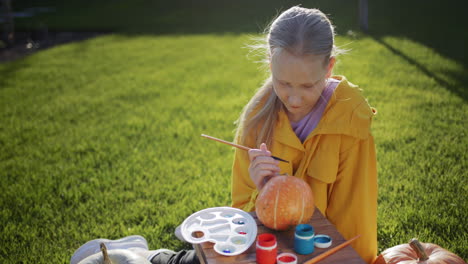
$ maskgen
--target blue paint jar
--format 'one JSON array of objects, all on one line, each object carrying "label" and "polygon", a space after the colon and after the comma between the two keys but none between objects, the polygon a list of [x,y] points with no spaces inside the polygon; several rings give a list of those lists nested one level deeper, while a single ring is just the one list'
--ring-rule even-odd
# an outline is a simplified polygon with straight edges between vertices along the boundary
[{"label": "blue paint jar", "polygon": [[314,252],[314,229],[311,225],[307,224],[301,224],[297,226],[296,227],[295,231],[294,244],[294,249],[296,253],[304,255],[310,254]]}]

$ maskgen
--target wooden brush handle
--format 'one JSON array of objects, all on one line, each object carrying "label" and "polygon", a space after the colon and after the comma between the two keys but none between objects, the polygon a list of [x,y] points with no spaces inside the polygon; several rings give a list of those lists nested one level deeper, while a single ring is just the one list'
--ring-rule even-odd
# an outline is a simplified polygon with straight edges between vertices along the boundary
[{"label": "wooden brush handle", "polygon": [[[201,136],[218,142],[228,145],[244,150],[248,151],[252,149],[251,148],[244,146],[236,144],[223,140],[210,136],[203,134],[201,134]],[[289,163],[289,161],[279,158],[280,157],[271,156],[273,159],[288,163]]]},{"label": "wooden brush handle", "polygon": [[350,244],[355,240],[361,236],[359,235],[357,235],[357,236],[335,247],[319,255],[304,263],[305,264],[311,264],[316,263],[329,256],[335,253],[339,250],[345,247]]},{"label": "wooden brush handle", "polygon": [[201,134],[201,136],[215,141],[229,145],[240,149],[247,150],[247,151],[251,149],[251,148],[246,147],[241,145],[236,144],[223,140],[210,136],[203,134]]}]

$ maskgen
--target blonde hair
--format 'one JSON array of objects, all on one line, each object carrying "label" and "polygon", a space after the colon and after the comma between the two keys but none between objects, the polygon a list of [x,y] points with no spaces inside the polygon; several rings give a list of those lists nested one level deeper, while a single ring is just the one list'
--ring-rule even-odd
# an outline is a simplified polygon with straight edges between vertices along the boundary
[{"label": "blonde hair", "polygon": [[[250,46],[253,50],[262,50],[267,53],[265,57],[268,64],[276,49],[284,49],[291,53],[299,56],[310,54],[324,56],[324,61],[325,65],[329,63],[331,57],[335,56],[339,52],[334,44],[334,29],[330,21],[327,16],[317,9],[310,9],[294,6],[280,14],[271,24],[261,42]],[[272,141],[274,128],[278,117],[278,113],[283,106],[273,89],[273,84],[271,75],[259,89],[244,108],[239,119],[236,121],[237,127],[235,141],[240,144],[248,145],[251,147],[257,147],[262,143],[266,143],[269,147]],[[245,142],[254,133],[255,142]]]}]

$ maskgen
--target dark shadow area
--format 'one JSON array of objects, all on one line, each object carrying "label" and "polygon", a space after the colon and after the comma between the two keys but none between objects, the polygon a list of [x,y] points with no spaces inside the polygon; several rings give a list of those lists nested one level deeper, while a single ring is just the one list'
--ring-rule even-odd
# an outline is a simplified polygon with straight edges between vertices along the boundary
[{"label": "dark shadow area", "polygon": [[26,0],[16,0],[14,8],[19,11],[35,6],[40,6],[55,9],[53,13],[40,14],[36,17],[25,19],[17,19],[16,24],[22,29],[31,29],[40,25],[47,25],[50,30],[63,31],[111,31],[132,34],[191,34],[212,33],[216,34],[235,33],[260,33],[277,14],[294,5],[299,5],[310,8],[318,8],[329,15],[339,31],[344,32],[351,28],[355,28],[357,24],[357,10],[358,0],[315,0],[309,1],[287,0],[258,0],[254,1],[248,0],[199,0],[195,1],[185,0],[158,1],[136,0],[116,0],[82,1],[72,0],[66,1],[40,0],[36,1]]},{"label": "dark shadow area", "polygon": [[[199,0],[195,1],[185,0],[159,1],[137,0],[107,0],[93,1],[71,0],[67,1],[49,0],[15,0],[14,9],[18,11],[33,7],[48,7],[55,12],[41,13],[31,18],[15,19],[17,29],[26,32],[43,31],[45,27],[50,32],[115,32],[130,36],[144,34],[156,35],[209,34],[250,34],[261,33],[272,19],[280,12],[294,5],[300,5],[310,8],[318,8],[329,15],[336,28],[338,35],[345,35],[348,30],[358,30],[358,8],[359,0],[314,0],[308,1],[286,0],[254,0]],[[417,67],[424,74],[433,78],[440,84],[466,100],[466,74],[459,72],[435,73],[397,47],[393,47],[383,40],[387,36],[409,39],[432,49],[439,54],[462,65],[464,70],[468,68],[467,41],[468,16],[464,13],[468,7],[468,1],[460,0],[447,1],[439,0],[371,0],[369,4],[369,35],[394,53]],[[451,78],[460,85],[451,85],[442,79],[441,75]]]},{"label": "dark shadow area", "polygon": [[[399,56],[415,67],[429,78],[433,78],[440,86],[447,89],[461,98],[466,102],[468,98],[468,48],[468,16],[465,14],[468,7],[468,1],[450,1],[434,0],[430,1],[416,0],[411,1],[399,0],[385,1],[387,0],[375,0],[370,1],[369,12],[369,25],[370,23],[369,35],[393,53]],[[421,44],[433,50],[442,56],[452,60],[462,65],[461,71],[441,71],[433,72],[421,62],[416,60],[412,54],[406,53],[396,45],[392,46],[383,39],[388,36],[408,39]],[[446,79],[454,80],[449,83]],[[445,76],[445,80],[440,76]]]},{"label": "dark shadow area", "polygon": [[[299,5],[310,8],[318,8],[329,15],[339,34],[344,34],[350,29],[357,30],[357,8],[358,0],[322,0],[308,1],[288,0],[284,1],[276,0],[199,0],[195,1],[187,0],[155,1],[141,0],[105,0],[93,1],[71,0],[64,1],[54,0],[14,0],[13,5],[14,12],[20,15],[27,10],[45,9],[53,11],[43,12],[38,12],[33,16],[15,18],[15,29],[19,32],[15,48],[20,54],[15,54],[15,49],[7,51],[0,46],[0,62],[12,60],[52,46],[69,42],[70,41],[57,41],[57,36],[65,34],[78,36],[75,41],[80,41],[88,37],[81,37],[99,32],[104,33],[112,32],[129,36],[146,35],[176,35],[199,34],[251,34],[262,33],[270,21],[282,11],[295,5]],[[8,70],[11,74],[23,64],[15,64]]]},{"label": "dark shadow area", "polygon": [[410,1],[402,0],[374,0],[369,2],[369,32],[374,38],[378,39],[387,36],[406,38],[424,45],[434,50],[443,56],[452,59],[468,68],[468,16],[465,11],[468,10],[468,1],[460,0],[445,1],[443,0],[432,0],[428,1],[420,0],[414,0]]},{"label": "dark shadow area", "polygon": [[[308,1],[288,0],[235,0],[199,0],[195,1],[185,0],[158,1],[138,0],[107,0],[93,1],[71,0],[66,1],[50,0],[17,0],[12,3],[15,13],[32,8],[46,8],[55,11],[40,13],[33,17],[15,19],[15,25],[19,31],[36,31],[45,27],[50,31],[118,32],[128,34],[191,34],[210,33],[214,34],[245,33],[261,33],[270,21],[280,12],[294,5],[300,5],[310,8],[318,8],[329,15],[336,27],[338,35],[344,35],[349,30],[358,30],[358,8],[359,0],[312,0]],[[468,7],[468,1],[462,0],[445,1],[441,0],[371,0],[369,4],[369,33],[376,38],[392,36],[410,39],[433,49],[444,56],[468,66],[467,44],[468,36],[468,17],[465,13]]]},{"label": "dark shadow area", "polygon": [[438,83],[438,85],[450,91],[466,101],[468,100],[468,92],[466,88],[468,81],[468,73],[464,75],[458,72],[444,72],[438,74],[449,76],[451,79],[456,81],[456,84],[451,84],[439,77],[436,73],[432,72],[425,66],[421,63],[412,58],[408,55],[399,50],[395,47],[386,42],[382,39],[378,38],[372,36],[374,40],[384,46],[394,54],[404,59],[410,64],[414,66],[422,73],[428,77],[428,78],[433,79]]},{"label": "dark shadow area", "polygon": [[10,48],[0,49],[0,63],[4,62],[13,61],[36,52],[58,45],[74,42],[82,41],[109,33],[110,32],[67,32],[32,31],[28,32],[16,32],[15,37],[15,45]]}]

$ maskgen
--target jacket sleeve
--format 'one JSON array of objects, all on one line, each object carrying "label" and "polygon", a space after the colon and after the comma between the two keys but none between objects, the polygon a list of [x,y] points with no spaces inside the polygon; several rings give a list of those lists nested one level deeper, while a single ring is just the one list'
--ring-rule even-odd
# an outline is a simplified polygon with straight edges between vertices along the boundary
[{"label": "jacket sleeve", "polygon": [[248,169],[250,162],[248,156],[248,152],[244,150],[235,149],[235,154],[232,171],[231,186],[231,193],[232,207],[238,208],[248,212],[255,210],[255,203],[258,192],[255,185],[251,179],[249,174]]},{"label": "jacket sleeve", "polygon": [[347,136],[343,136],[341,144],[336,181],[330,186],[328,204],[326,211],[327,218],[333,223],[347,240],[359,234],[362,236],[351,245],[367,263],[372,263],[377,254],[377,179],[376,156],[374,142],[372,135],[365,139],[359,139]]}]

